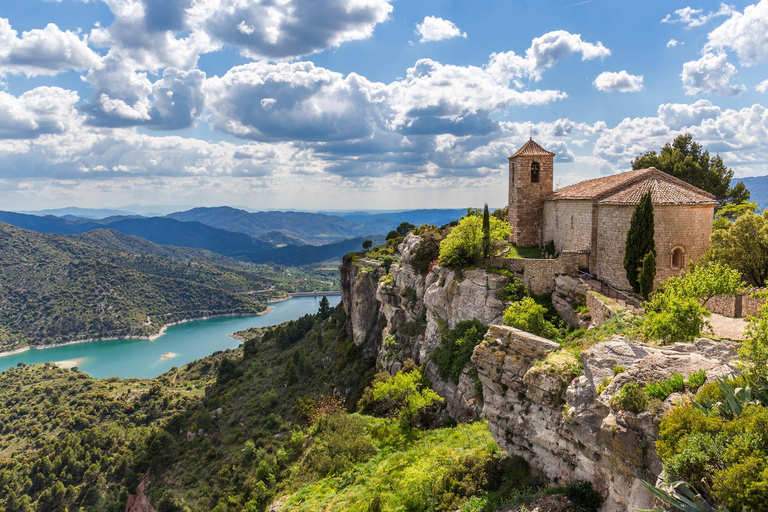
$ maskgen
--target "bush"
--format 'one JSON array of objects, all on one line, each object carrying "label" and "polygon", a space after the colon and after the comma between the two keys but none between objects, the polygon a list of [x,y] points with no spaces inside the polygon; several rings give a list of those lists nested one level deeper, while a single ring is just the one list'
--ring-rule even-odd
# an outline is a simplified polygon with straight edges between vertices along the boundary
[{"label": "bush", "polygon": [[399,420],[401,430],[408,432],[419,424],[421,414],[432,405],[443,400],[438,394],[424,384],[422,372],[419,368],[408,372],[402,370],[395,375],[373,385],[373,399],[377,402],[391,402]]},{"label": "bush", "polygon": [[512,303],[509,308],[505,311],[502,324],[529,332],[536,335],[550,339],[554,339],[558,337],[559,333],[558,329],[550,322],[545,317],[547,309],[534,301],[532,297],[526,297],[519,301]]},{"label": "bush", "polygon": [[411,254],[410,263],[413,268],[421,275],[426,275],[430,269],[432,262],[438,260],[440,253],[440,244],[442,237],[435,227],[422,226],[422,228],[418,228],[418,234],[421,240]]},{"label": "bush", "polygon": [[[749,322],[746,331],[746,339],[742,344],[739,354],[742,359],[746,363],[746,367],[754,374],[763,378],[768,378],[768,300],[760,308],[757,315],[749,318]],[[753,295],[753,297],[760,298],[765,298],[768,294],[762,292]]]},{"label": "bush", "polygon": [[696,393],[702,385],[706,382],[707,378],[706,372],[704,369],[691,373],[685,382],[692,392]]},{"label": "bush", "polygon": [[442,333],[440,346],[433,351],[432,357],[438,368],[438,372],[442,380],[450,380],[457,384],[462,372],[470,361],[474,349],[482,340],[489,327],[477,320],[459,322],[453,330],[447,330]]},{"label": "bush", "polygon": [[576,507],[576,512],[597,512],[602,504],[603,498],[598,492],[594,490],[590,482],[580,480],[576,480],[565,486],[556,488],[552,490],[552,494],[561,494],[567,497]]},{"label": "bush", "polygon": [[529,291],[520,278],[514,276],[510,278],[510,282],[506,284],[502,290],[497,294],[496,298],[501,301],[510,301],[514,302],[522,300],[525,297],[530,295]]},{"label": "bush", "polygon": [[[481,255],[483,238],[482,227],[483,221],[482,216],[472,216],[462,218],[456,226],[452,229],[445,239],[440,242],[440,253],[439,260],[441,265],[454,268],[462,268],[476,264]],[[511,229],[507,222],[491,217],[490,222],[490,242],[493,247],[492,254],[499,244],[509,238]]]},{"label": "bush", "polygon": [[612,397],[610,402],[612,406],[618,409],[638,413],[642,412],[647,409],[648,397],[644,390],[640,388],[636,382],[630,382],[623,385],[621,389]]},{"label": "bush", "polygon": [[669,379],[661,381],[656,381],[648,383],[644,388],[647,395],[663,401],[670,395],[675,392],[680,392],[684,391],[684,377],[680,374],[673,374]]},{"label": "bush", "polygon": [[386,235],[385,240],[387,240],[387,241],[399,238],[402,235],[396,230],[392,230]]}]

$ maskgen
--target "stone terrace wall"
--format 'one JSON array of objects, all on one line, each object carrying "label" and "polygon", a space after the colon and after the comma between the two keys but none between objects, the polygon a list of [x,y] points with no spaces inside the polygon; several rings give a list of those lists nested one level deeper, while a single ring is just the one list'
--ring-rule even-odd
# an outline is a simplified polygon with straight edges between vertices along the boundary
[{"label": "stone terrace wall", "polygon": [[761,298],[752,298],[751,295],[756,292],[764,291],[768,290],[768,288],[754,288],[747,291],[744,295],[738,296],[714,296],[705,303],[705,307],[711,312],[732,318],[740,317],[745,317],[757,314],[760,307],[765,303],[765,299]]},{"label": "stone terrace wall", "polygon": [[533,293],[538,295],[552,293],[555,288],[555,278],[559,275],[576,275],[580,264],[585,259],[583,253],[566,251],[562,253],[558,259],[496,258],[490,258],[482,261],[486,264],[494,267],[503,268],[518,274],[522,274],[523,283],[530,288]]}]

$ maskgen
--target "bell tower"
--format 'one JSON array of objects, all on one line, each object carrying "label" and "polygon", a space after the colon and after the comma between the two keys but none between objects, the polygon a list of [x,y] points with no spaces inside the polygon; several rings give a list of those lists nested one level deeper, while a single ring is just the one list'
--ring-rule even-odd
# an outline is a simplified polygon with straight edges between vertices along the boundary
[{"label": "bell tower", "polygon": [[515,245],[523,247],[536,247],[542,244],[543,212],[543,198],[553,193],[553,170],[555,154],[544,149],[531,138],[514,154],[509,159],[509,194],[508,219],[512,229],[512,241]]}]

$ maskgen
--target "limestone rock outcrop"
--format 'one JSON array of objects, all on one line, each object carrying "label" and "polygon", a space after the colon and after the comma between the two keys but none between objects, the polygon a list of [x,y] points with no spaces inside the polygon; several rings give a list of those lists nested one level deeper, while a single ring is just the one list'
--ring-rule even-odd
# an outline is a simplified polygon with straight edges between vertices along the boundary
[{"label": "limestone rock outcrop", "polygon": [[[582,352],[580,361],[585,374],[569,382],[560,375],[548,371],[535,364],[560,347],[555,343],[515,329],[493,325],[489,330],[483,343],[476,348],[472,359],[483,385],[483,415],[497,443],[510,454],[522,456],[537,470],[553,481],[589,480],[606,498],[603,511],[614,512],[653,507],[653,499],[642,487],[641,480],[655,482],[663,469],[654,446],[661,416],[679,396],[672,395],[656,410],[637,414],[613,409],[609,399],[624,383],[632,381],[643,383],[667,378],[674,372],[687,376],[700,369],[706,370],[709,381],[738,371],[731,362],[735,356],[735,344],[702,339],[691,345],[679,344],[661,348],[618,339],[598,344]],[[623,365],[627,370],[614,377],[612,369]],[[596,391],[605,380],[612,379],[599,396]]]}]

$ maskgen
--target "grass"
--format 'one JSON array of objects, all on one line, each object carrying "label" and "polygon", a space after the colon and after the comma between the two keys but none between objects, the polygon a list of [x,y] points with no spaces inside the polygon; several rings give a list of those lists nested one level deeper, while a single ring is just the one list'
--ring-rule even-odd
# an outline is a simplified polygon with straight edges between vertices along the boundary
[{"label": "grass", "polygon": [[540,259],[543,257],[541,249],[538,247],[518,247],[511,243],[509,252],[504,256],[507,258],[515,258],[536,259]]},{"label": "grass", "polygon": [[467,457],[486,455],[499,452],[485,422],[459,425],[455,427],[419,432],[412,443],[403,439],[394,421],[368,417],[370,433],[379,450],[374,457],[338,475],[331,476],[301,487],[287,499],[282,511],[344,510],[350,512],[367,512],[375,501],[381,511],[410,510],[428,510],[440,483],[452,465]]}]

